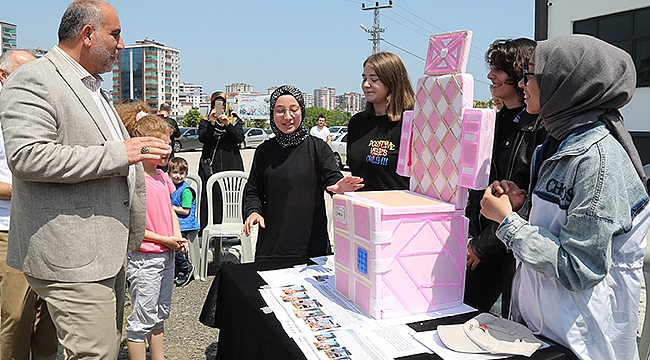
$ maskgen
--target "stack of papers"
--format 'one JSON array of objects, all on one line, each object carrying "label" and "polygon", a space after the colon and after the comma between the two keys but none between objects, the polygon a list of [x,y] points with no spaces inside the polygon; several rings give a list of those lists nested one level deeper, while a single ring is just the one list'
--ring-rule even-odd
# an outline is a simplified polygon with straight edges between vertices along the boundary
[{"label": "stack of papers", "polygon": [[274,314],[287,334],[295,341],[308,359],[389,359],[422,353],[431,353],[431,349],[421,343],[428,337],[423,337],[404,324],[474,311],[471,307],[464,305],[458,308],[410,317],[376,321],[364,313],[350,301],[337,292],[334,285],[334,265],[333,256],[314,258],[315,265],[259,272],[260,275],[268,284],[259,290],[267,305],[265,312]]}]

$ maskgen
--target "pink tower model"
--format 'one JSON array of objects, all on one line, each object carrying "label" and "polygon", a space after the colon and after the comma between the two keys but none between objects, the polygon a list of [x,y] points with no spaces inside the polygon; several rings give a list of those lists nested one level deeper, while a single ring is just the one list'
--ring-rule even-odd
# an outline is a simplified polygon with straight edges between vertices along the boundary
[{"label": "pink tower model", "polygon": [[469,188],[480,189],[488,186],[495,115],[493,110],[472,108],[473,92],[473,76],[464,74],[472,35],[471,31],[459,31],[430,37],[424,76],[417,81],[415,109],[404,113],[397,173],[411,177],[411,191],[383,191],[348,193],[334,196],[336,289],[367,313],[377,319],[425,313],[461,305],[464,291],[468,220],[463,216]]}]

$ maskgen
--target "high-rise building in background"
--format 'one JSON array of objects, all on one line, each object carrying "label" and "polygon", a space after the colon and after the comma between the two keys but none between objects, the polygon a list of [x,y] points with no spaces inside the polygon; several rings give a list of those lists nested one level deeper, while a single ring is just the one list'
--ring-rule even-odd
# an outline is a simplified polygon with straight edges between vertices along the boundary
[{"label": "high-rise building in background", "polygon": [[0,54],[4,53],[17,47],[16,39],[17,35],[16,31],[17,25],[4,22],[0,22],[0,36],[2,41],[1,46],[1,50]]},{"label": "high-rise building in background", "polygon": [[313,98],[314,106],[319,107],[325,108],[325,109],[330,111],[335,110],[336,104],[336,92],[335,88],[333,88],[326,86],[316,89],[314,89],[313,94]]},{"label": "high-rise building in background", "polygon": [[[186,102],[191,103],[193,108],[198,108],[201,102],[205,102],[209,100],[209,95],[203,92],[203,87],[201,84],[185,83],[181,82],[179,85],[179,102]],[[184,112],[180,110],[179,114],[184,114]]]},{"label": "high-rise building in background", "polygon": [[179,58],[180,50],[165,46],[161,43],[146,38],[131,45],[126,45],[124,50],[119,53],[119,60],[115,64],[113,70],[113,98],[115,102],[131,99],[141,99],[148,103],[152,109],[158,109],[163,102],[169,103],[172,109],[171,115],[177,116],[179,112]]},{"label": "high-rise building in background", "polygon": [[253,93],[253,85],[248,84],[244,83],[233,83],[225,86],[225,93]]},{"label": "high-rise building in background", "polygon": [[314,102],[312,94],[307,93],[303,92],[302,94],[304,99],[306,109],[307,108],[312,107],[314,106]]},{"label": "high-rise building in background", "polygon": [[353,115],[365,109],[365,96],[359,93],[353,92],[349,92],[337,96],[337,107],[342,111],[351,113]]}]

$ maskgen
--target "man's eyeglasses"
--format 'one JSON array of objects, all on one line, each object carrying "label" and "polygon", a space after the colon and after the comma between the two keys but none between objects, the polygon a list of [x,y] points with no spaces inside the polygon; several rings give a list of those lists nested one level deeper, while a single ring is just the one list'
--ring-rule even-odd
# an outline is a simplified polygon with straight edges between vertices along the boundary
[{"label": "man's eyeglasses", "polygon": [[523,73],[522,71],[523,77],[523,84],[526,85],[528,84],[528,76],[534,76],[536,75],[532,72],[530,72],[526,69],[523,69]]}]

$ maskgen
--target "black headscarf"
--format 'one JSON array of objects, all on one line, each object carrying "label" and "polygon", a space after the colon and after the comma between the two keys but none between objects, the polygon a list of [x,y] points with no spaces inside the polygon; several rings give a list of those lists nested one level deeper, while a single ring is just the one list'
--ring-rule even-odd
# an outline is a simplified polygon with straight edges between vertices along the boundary
[{"label": "black headscarf", "polygon": [[603,121],[628,154],[638,174],[645,184],[645,176],[640,158],[629,133],[624,127],[622,116],[618,110],[631,100],[636,86],[636,73],[634,64],[629,54],[622,50],[599,39],[585,35],[566,35],[539,42],[535,51],[534,60],[535,75],[540,89],[540,113],[546,129],[553,138],[562,140],[579,127],[599,121]]},{"label": "black headscarf", "polygon": [[[270,125],[273,132],[278,143],[284,148],[300,145],[306,138],[310,134],[304,124],[305,112],[305,105],[302,93],[299,89],[291,85],[283,85],[275,90],[270,97]],[[297,129],[290,134],[283,133],[276,125],[274,119],[274,108],[279,97],[284,95],[289,95],[294,97],[299,104],[301,111],[301,122]]]}]

